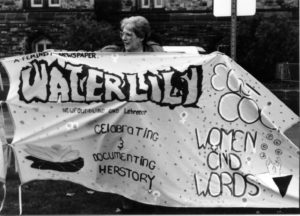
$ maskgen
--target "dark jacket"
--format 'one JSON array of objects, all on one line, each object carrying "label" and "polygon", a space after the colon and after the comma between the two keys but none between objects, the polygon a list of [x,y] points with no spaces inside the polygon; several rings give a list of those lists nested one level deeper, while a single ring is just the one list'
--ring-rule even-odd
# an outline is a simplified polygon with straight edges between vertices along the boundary
[{"label": "dark jacket", "polygon": [[[163,48],[157,43],[152,41],[148,41],[144,46],[143,51],[146,52],[164,52]],[[102,52],[125,52],[125,48],[120,46],[114,45],[109,45],[104,47],[99,51]]]}]

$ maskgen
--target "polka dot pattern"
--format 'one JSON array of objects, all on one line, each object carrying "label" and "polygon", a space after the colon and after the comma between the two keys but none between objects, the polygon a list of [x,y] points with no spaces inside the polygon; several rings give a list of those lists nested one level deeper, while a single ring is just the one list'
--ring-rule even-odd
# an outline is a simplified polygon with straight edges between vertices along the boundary
[{"label": "polka dot pattern", "polygon": [[[266,207],[290,207],[294,205],[278,193],[278,188],[269,188],[274,178],[290,175],[297,176],[299,172],[295,162],[299,155],[299,151],[281,132],[299,120],[292,112],[253,77],[225,55],[214,53],[207,55],[199,56],[175,54],[131,55],[120,54],[117,60],[106,54],[97,54],[95,59],[81,58],[75,60],[71,58],[61,58],[56,53],[44,59],[49,65],[58,59],[56,63],[65,66],[67,60],[75,65],[80,63],[115,74],[134,73],[144,74],[150,73],[159,78],[164,71],[176,70],[182,72],[196,65],[201,65],[202,74],[201,91],[196,106],[178,106],[170,107],[149,101],[135,102],[115,101],[103,103],[64,102],[60,101],[49,103],[36,102],[24,103],[17,94],[20,71],[30,64],[28,60],[18,62],[4,61],[6,68],[17,68],[10,73],[11,87],[7,102],[14,120],[15,134],[12,145],[19,165],[23,183],[36,179],[47,179],[72,181],[95,190],[119,194],[144,203],[164,206],[183,207]],[[76,157],[82,158],[84,164],[75,171],[59,171],[57,167],[64,168],[65,163],[71,163]],[[39,168],[32,167],[33,162],[30,157],[35,157],[36,161],[51,162],[52,169],[42,164]],[[145,115],[125,114],[124,109],[141,110],[147,111]],[[84,109],[103,110],[103,112],[81,113]],[[298,182],[293,177],[290,188]],[[187,74],[184,83],[191,82]],[[140,88],[147,87],[147,83],[141,83]],[[112,108],[115,112],[109,112]]]}]

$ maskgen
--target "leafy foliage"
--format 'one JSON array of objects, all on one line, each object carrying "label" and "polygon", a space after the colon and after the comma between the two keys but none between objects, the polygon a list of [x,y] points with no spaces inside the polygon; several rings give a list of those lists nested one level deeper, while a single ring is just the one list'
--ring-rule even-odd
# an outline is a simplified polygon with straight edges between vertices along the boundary
[{"label": "leafy foliage", "polygon": [[[298,26],[287,17],[276,15],[269,17],[265,17],[262,15],[257,15],[253,17],[240,17],[237,32],[237,62],[249,72],[262,82],[269,81],[275,79],[276,64],[282,62],[287,62],[294,63],[299,61],[299,42],[298,37],[299,33]],[[71,20],[63,29],[64,33],[56,43],[54,48],[69,50],[83,50],[92,51],[97,50],[109,44],[120,44],[120,40],[117,28],[106,21],[102,20],[98,21],[89,16],[81,16]],[[205,39],[208,45],[204,48],[209,52],[215,50],[218,44],[230,44],[230,36],[228,31],[216,26],[210,26],[208,29],[209,34]],[[168,43],[168,38],[158,34],[153,34],[152,40],[167,45]]]},{"label": "leafy foliage", "polygon": [[122,5],[121,1],[119,0],[95,0],[95,12],[97,20],[104,20],[108,21],[113,20],[119,20],[120,18],[119,13],[121,9]]},{"label": "leafy foliage", "polygon": [[256,16],[251,19],[246,19],[241,21],[238,27],[237,48],[237,62],[261,81],[269,81],[275,79],[276,64],[282,62],[287,62],[294,63],[299,61],[299,54],[298,50],[299,46],[298,34],[299,35],[298,29],[287,17],[277,16],[268,17]]},{"label": "leafy foliage", "polygon": [[53,46],[58,49],[69,50],[78,50],[93,51],[101,49],[104,46],[111,44],[115,44],[119,39],[118,31],[110,24],[105,21],[97,21],[89,16],[80,16],[69,20],[67,25],[63,28],[63,33],[59,40]]}]

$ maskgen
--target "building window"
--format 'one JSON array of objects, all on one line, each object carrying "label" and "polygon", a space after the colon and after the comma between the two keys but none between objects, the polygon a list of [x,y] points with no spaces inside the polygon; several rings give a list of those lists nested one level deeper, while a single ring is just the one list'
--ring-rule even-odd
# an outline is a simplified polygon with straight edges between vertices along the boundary
[{"label": "building window", "polygon": [[150,8],[150,0],[142,0],[142,6],[141,4],[142,8]]},{"label": "building window", "polygon": [[52,7],[60,7],[61,5],[61,0],[30,0],[31,6],[33,8],[37,8]]},{"label": "building window", "polygon": [[129,11],[133,10],[133,9],[135,6],[135,1],[133,0],[122,0],[122,11]]},{"label": "building window", "polygon": [[154,7],[157,8],[163,8],[163,0],[154,0]]},{"label": "building window", "polygon": [[38,41],[37,41],[34,46],[34,51],[37,52],[41,52],[47,49],[50,49],[52,45],[52,42],[50,40],[46,39],[42,39]]},{"label": "building window", "polygon": [[31,0],[31,7],[43,7],[43,0]]},{"label": "building window", "polygon": [[49,0],[49,7],[59,7],[61,4],[61,0]]}]

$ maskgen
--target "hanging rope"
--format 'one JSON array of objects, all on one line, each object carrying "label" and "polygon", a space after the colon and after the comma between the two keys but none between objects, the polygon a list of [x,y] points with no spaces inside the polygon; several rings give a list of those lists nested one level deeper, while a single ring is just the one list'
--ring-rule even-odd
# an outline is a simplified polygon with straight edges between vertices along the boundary
[{"label": "hanging rope", "polygon": [[18,164],[18,162],[16,156],[15,159],[15,163],[14,161],[15,168],[15,172],[18,173],[18,167],[19,169]]},{"label": "hanging rope", "polygon": [[0,90],[3,91],[4,91],[4,87],[2,77],[0,73]]},{"label": "hanging rope", "polygon": [[19,215],[22,215],[22,185],[19,185],[19,189],[18,187],[19,193]]},{"label": "hanging rope", "polygon": [[3,209],[6,198],[7,191],[6,188],[6,183],[4,183],[3,186],[3,194],[4,192],[2,203],[1,201],[0,212],[2,212],[2,208]]}]

